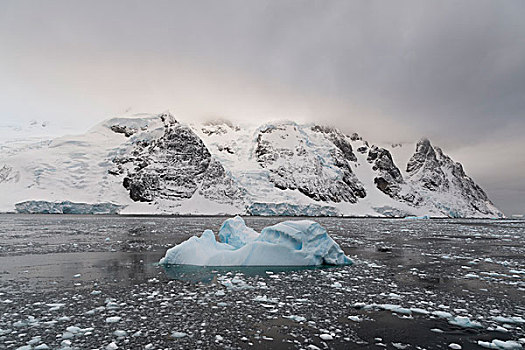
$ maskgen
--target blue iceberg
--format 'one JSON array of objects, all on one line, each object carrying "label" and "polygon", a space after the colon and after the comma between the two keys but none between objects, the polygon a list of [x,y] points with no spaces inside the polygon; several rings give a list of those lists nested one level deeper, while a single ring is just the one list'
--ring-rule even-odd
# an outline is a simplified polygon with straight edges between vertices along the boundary
[{"label": "blue iceberg", "polygon": [[310,220],[286,221],[264,228],[260,234],[247,226],[242,218],[238,216],[224,221],[219,233],[219,241],[216,240],[214,233],[210,230],[205,230],[200,237],[194,236],[183,242],[169,249],[159,263],[163,265],[231,266],[305,266],[328,265],[348,265],[352,263],[340,247],[328,234],[320,224]]}]

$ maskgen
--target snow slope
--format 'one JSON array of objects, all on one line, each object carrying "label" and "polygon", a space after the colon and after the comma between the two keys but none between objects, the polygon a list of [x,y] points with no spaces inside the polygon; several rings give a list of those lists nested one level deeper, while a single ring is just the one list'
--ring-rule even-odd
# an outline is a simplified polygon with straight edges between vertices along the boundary
[{"label": "snow slope", "polygon": [[[223,121],[187,125],[178,121],[169,112],[156,115],[145,114],[112,118],[96,126],[87,133],[36,142],[0,143],[0,211],[14,211],[16,203],[31,201],[83,203],[87,204],[110,203],[123,207],[121,213],[298,215],[405,216],[501,217],[502,213],[492,204],[483,191],[464,172],[460,164],[453,161],[427,140],[412,144],[375,146],[356,135],[346,135],[333,128],[310,124],[301,125],[287,121],[270,123],[257,127],[236,125]],[[39,206],[49,208],[51,204],[24,204],[37,213]]]}]

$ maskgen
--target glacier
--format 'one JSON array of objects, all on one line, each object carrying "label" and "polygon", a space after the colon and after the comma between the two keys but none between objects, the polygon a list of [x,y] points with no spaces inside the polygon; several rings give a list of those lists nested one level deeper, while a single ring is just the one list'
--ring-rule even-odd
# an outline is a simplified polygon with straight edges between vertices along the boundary
[{"label": "glacier", "polygon": [[257,202],[250,205],[247,209],[247,214],[258,216],[311,216],[309,217],[318,216],[342,216],[341,212],[335,208],[330,206],[324,206],[313,204],[304,205],[287,203],[267,203]]},{"label": "glacier", "polygon": [[38,213],[39,214],[114,214],[118,214],[125,206],[107,202],[90,204],[88,203],[79,203],[68,201],[55,202],[43,201],[26,201],[15,204],[15,209],[17,213],[32,214]]},{"label": "glacier", "polygon": [[319,223],[310,220],[286,221],[264,228],[260,234],[248,227],[240,216],[225,220],[219,231],[219,241],[216,240],[214,233],[210,230],[205,230],[200,237],[194,236],[183,242],[167,250],[165,255],[158,264],[165,265],[227,266],[306,266],[329,265],[350,265],[352,261]]}]

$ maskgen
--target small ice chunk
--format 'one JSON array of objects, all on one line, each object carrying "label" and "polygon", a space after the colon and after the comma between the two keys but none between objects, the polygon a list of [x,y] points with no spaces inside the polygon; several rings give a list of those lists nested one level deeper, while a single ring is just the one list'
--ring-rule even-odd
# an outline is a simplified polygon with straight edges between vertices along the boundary
[{"label": "small ice chunk", "polygon": [[449,346],[449,348],[456,350],[458,350],[462,349],[462,346],[456,343],[450,343]]},{"label": "small ice chunk", "polygon": [[118,349],[118,345],[114,342],[109,343],[106,347],[106,350],[114,350]]},{"label": "small ice chunk", "polygon": [[182,338],[187,336],[188,334],[184,332],[175,331],[171,333],[171,336],[174,338]]},{"label": "small ice chunk", "polygon": [[413,307],[415,308],[410,308],[410,310],[414,313],[422,314],[426,315],[430,312],[424,309],[418,308]]},{"label": "small ice chunk", "polygon": [[26,343],[29,345],[34,345],[40,342],[41,341],[41,337],[40,336],[36,336],[31,339],[31,340]]},{"label": "small ice chunk", "polygon": [[341,283],[336,281],[337,282],[334,282],[331,286],[331,287],[336,288],[341,288],[342,286],[342,284]]},{"label": "small ice chunk", "polygon": [[517,342],[509,340],[508,341],[498,340],[500,339],[495,339],[491,341],[493,342],[482,341],[478,341],[478,345],[485,348],[492,349],[513,350],[518,350],[522,349],[522,345]]},{"label": "small ice chunk", "polygon": [[123,330],[117,330],[113,332],[113,335],[117,337],[125,337],[127,336],[127,332]]},{"label": "small ice chunk", "polygon": [[514,324],[520,324],[525,323],[525,319],[524,319],[521,317],[517,316],[513,317],[493,316],[492,319],[497,322],[503,323]]},{"label": "small ice chunk", "polygon": [[67,332],[67,331],[63,333],[61,337],[63,338],[61,339],[70,339],[74,337],[74,334],[70,332]]},{"label": "small ice chunk", "polygon": [[115,323],[120,321],[121,319],[121,317],[117,316],[110,316],[112,317],[107,317],[106,319],[106,323]]},{"label": "small ice chunk", "polygon": [[326,341],[330,341],[333,340],[333,336],[329,334],[320,334],[319,336],[322,340]]},{"label": "small ice chunk", "polygon": [[451,313],[443,311],[433,311],[432,314],[433,315],[438,317],[441,318],[449,319],[453,317],[453,315]]},{"label": "small ice chunk", "polygon": [[470,318],[462,316],[457,316],[450,319],[449,318],[449,323],[455,325],[465,328],[481,328],[483,327],[479,322],[475,321],[471,321]]},{"label": "small ice chunk", "polygon": [[288,316],[284,316],[282,317],[287,318],[297,322],[305,322],[306,320],[306,318],[301,316],[294,315],[290,315]]},{"label": "small ice chunk", "polygon": [[75,334],[80,333],[82,331],[81,328],[80,328],[76,326],[70,326],[66,328],[66,331],[70,333]]},{"label": "small ice chunk", "polygon": [[66,305],[63,303],[48,303],[50,304],[46,304],[46,306],[50,307],[49,311],[56,311]]},{"label": "small ice chunk", "polygon": [[404,308],[399,305],[387,304],[380,304],[375,306],[379,307],[378,308],[393,312],[408,315],[409,315],[413,312],[410,309]]},{"label": "small ice chunk", "polygon": [[37,350],[46,350],[50,349],[48,345],[44,343],[45,344],[41,344],[35,347],[34,349]]}]

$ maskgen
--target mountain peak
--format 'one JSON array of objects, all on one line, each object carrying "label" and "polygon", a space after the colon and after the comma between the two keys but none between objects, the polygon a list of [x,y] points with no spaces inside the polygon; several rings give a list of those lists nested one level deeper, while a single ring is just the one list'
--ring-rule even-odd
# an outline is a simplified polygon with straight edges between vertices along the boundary
[{"label": "mountain peak", "polygon": [[178,121],[170,112],[110,118],[85,135],[63,137],[57,141],[3,154],[0,159],[0,186],[9,187],[10,196],[4,196],[0,201],[0,208],[11,211],[18,202],[30,200],[66,201],[86,203],[116,203],[128,213],[235,214],[396,216],[416,215],[478,217],[496,217],[502,214],[490,202],[483,190],[468,177],[460,164],[456,163],[426,139],[421,139],[415,146],[415,151],[407,164],[405,177],[399,170],[395,154],[401,147],[380,147],[371,145],[357,134],[347,135],[332,126],[281,121],[250,128],[241,127],[230,122],[218,120],[190,126]]}]

